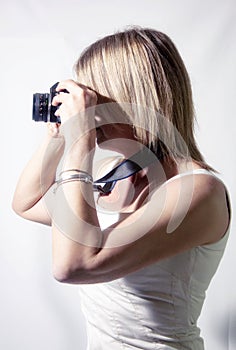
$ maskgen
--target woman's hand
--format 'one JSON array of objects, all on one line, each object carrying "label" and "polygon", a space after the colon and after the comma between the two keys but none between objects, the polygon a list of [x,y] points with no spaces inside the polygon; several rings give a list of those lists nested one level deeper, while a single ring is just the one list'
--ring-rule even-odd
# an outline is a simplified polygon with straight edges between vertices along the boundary
[{"label": "woman's hand", "polygon": [[[77,115],[81,112],[90,107],[96,105],[97,101],[97,97],[96,93],[85,86],[81,84],[79,84],[72,80],[66,80],[59,83],[56,89],[56,91],[60,93],[54,97],[52,104],[55,106],[61,106],[57,110],[55,114],[56,116],[60,116],[62,124],[63,123],[70,118]],[[67,89],[68,93],[63,91]]]},{"label": "woman's hand", "polygon": [[[56,89],[59,93],[53,98],[52,105],[59,106],[54,116],[60,117],[61,121],[61,129],[62,133],[65,137],[70,136],[73,140],[70,139],[70,142],[74,141],[74,137],[80,138],[87,135],[90,139],[94,139],[94,144],[95,142],[96,136],[94,114],[95,110],[95,106],[97,103],[97,97],[96,93],[85,86],[79,84],[72,80],[66,80],[59,83]],[[68,93],[64,91],[66,89]]]}]

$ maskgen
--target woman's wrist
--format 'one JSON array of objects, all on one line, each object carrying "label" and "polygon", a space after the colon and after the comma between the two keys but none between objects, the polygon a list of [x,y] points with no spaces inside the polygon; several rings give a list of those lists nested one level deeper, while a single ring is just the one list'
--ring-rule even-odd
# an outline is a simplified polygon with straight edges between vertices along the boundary
[{"label": "woman's wrist", "polygon": [[59,138],[63,136],[60,133],[60,124],[58,123],[54,123],[48,122],[47,125],[47,134],[49,138]]},{"label": "woman's wrist", "polygon": [[93,163],[95,148],[95,142],[94,142],[90,139],[82,139],[84,140],[80,140],[74,143],[68,150],[65,155],[65,159],[63,167],[63,170],[74,169],[78,169],[86,172],[92,175]]}]

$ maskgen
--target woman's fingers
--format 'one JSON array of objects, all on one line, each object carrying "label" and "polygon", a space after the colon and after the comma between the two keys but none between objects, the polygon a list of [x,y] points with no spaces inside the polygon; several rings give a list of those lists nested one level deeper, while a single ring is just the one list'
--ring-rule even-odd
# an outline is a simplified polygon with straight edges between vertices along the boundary
[{"label": "woman's fingers", "polygon": [[[57,93],[54,97],[52,101],[52,106],[58,107],[54,115],[61,118],[61,123],[63,124],[69,119],[74,116],[78,115],[82,112],[88,109],[87,108],[95,106],[97,103],[97,94],[90,89],[72,80],[66,80],[59,83],[58,84],[56,89]],[[83,119],[88,117],[83,117],[83,113],[80,117]],[[88,122],[85,119],[84,122]],[[83,120],[80,121],[83,122]]]},{"label": "woman's fingers", "polygon": [[58,136],[59,134],[59,132],[60,124],[56,123],[47,122],[48,134],[49,136],[54,137]]},{"label": "woman's fingers", "polygon": [[64,102],[66,97],[68,97],[63,95],[68,95],[67,93],[61,92],[59,94],[55,95],[52,101],[52,105],[55,106],[57,106]]},{"label": "woman's fingers", "polygon": [[[67,90],[69,93],[73,93],[73,91],[77,90],[78,92],[81,88],[82,90],[82,85],[80,85],[73,80],[69,79],[62,81],[57,85],[56,90],[57,91],[59,92],[63,90]],[[83,86],[83,90],[84,89],[87,87]]]},{"label": "woman's fingers", "polygon": [[[95,92],[84,85],[74,81],[70,79],[62,81],[57,85],[56,92],[57,90],[59,92],[59,96],[64,94],[66,93],[62,90],[66,90],[71,94],[78,98],[79,97],[85,100],[85,107],[88,107],[96,104],[97,102],[97,96],[96,92]],[[60,99],[60,97],[57,99],[59,103],[63,103],[64,100]]]}]

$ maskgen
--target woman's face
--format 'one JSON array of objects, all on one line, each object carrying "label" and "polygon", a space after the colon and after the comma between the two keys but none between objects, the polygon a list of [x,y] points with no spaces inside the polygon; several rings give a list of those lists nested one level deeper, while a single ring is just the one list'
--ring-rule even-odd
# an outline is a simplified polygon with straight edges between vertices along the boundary
[{"label": "woman's face", "polygon": [[97,143],[100,148],[105,149],[116,151],[123,153],[126,148],[127,148],[128,140],[135,140],[133,127],[129,117],[125,113],[120,104],[109,98],[98,94],[98,105],[95,112],[95,123],[97,135]]}]

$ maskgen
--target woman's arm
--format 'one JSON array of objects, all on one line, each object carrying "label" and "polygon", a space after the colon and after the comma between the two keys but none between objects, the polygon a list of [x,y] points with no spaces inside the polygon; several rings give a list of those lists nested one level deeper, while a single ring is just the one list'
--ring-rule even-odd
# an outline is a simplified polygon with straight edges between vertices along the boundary
[{"label": "woman's arm", "polygon": [[[62,185],[56,195],[57,209],[54,213],[54,222],[52,226],[53,238],[53,261],[54,277],[61,282],[72,283],[93,283],[109,281],[126,275],[148,265],[203,244],[212,243],[220,239],[227,229],[229,219],[227,209],[224,186],[213,176],[196,174],[184,176],[171,182],[157,190],[148,203],[117,224],[101,232],[97,219],[96,212],[91,204],[92,198],[92,189],[89,184],[69,183]],[[170,222],[172,222],[172,232],[168,233]],[[186,201],[190,203],[186,209]],[[194,185],[192,188],[192,179],[194,179]],[[63,215],[60,209],[63,208]]]},{"label": "woman's arm", "polygon": [[36,221],[47,225],[51,225],[51,219],[44,205],[43,197],[55,180],[56,169],[64,151],[64,138],[59,133],[59,125],[48,123],[48,133],[40,146],[36,151],[24,169],[18,181],[13,198],[12,205],[13,210],[19,215],[26,219]]}]

